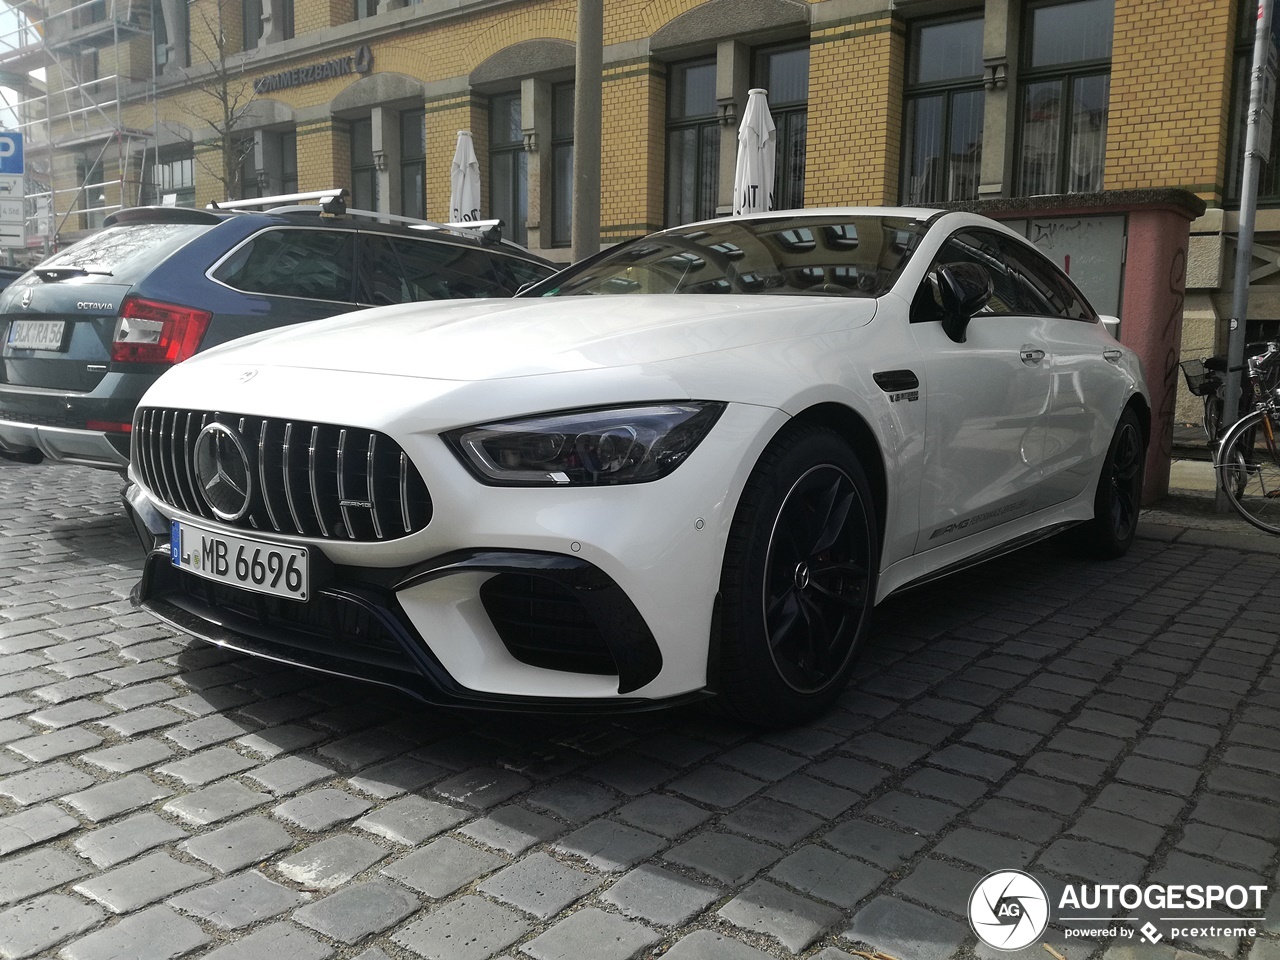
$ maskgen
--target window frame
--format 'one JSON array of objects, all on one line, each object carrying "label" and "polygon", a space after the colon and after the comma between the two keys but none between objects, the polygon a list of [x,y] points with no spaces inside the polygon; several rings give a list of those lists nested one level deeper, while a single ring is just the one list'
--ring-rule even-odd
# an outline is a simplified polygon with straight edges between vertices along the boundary
[{"label": "window frame", "polygon": [[[522,246],[527,243],[527,226],[529,214],[528,177],[528,153],[522,131],[516,138],[499,140],[497,136],[496,105],[500,103],[513,104],[518,114],[523,110],[523,96],[521,90],[494,93],[489,99],[489,206],[491,215],[505,221],[504,235]],[[509,217],[502,215],[508,211],[499,209],[498,199],[500,195],[498,186],[500,182],[509,188],[512,207]],[[510,160],[510,167],[500,178],[497,167],[505,158]]]},{"label": "window frame", "polygon": [[[811,42],[807,39],[759,47],[752,51],[751,71],[754,79],[753,86],[768,90],[770,113],[776,128],[776,153],[773,209],[778,210],[803,208],[807,173],[808,93],[811,58],[806,56],[805,99],[785,101],[775,100],[771,86],[772,77],[770,59],[774,55],[803,50],[808,54],[811,48]],[[788,177],[788,172],[798,168],[799,178]]]},{"label": "window frame", "polygon": [[[908,41],[907,74],[904,83],[902,149],[899,192],[900,202],[909,206],[925,206],[934,203],[977,199],[981,175],[981,151],[984,145],[980,130],[978,168],[974,179],[972,195],[952,196],[948,186],[951,180],[953,157],[952,130],[953,108],[955,96],[977,92],[982,95],[982,115],[985,122],[985,86],[983,72],[967,77],[919,82],[911,82],[910,71],[920,47],[920,32],[926,28],[973,22],[985,23],[985,11],[980,6],[946,16],[917,21],[911,24]],[[911,148],[914,138],[911,128],[911,106],[913,102],[941,96],[944,103],[940,127],[943,195],[912,198],[909,193],[912,176],[912,161]]]},{"label": "window frame", "polygon": [[1087,0],[1030,0],[1023,12],[1023,26],[1019,56],[1020,65],[1015,108],[1015,151],[1014,156],[1015,196],[1030,196],[1026,182],[1024,151],[1026,146],[1025,117],[1027,112],[1026,91],[1031,85],[1057,82],[1059,86],[1059,127],[1055,149],[1056,167],[1051,195],[1102,191],[1105,178],[1105,157],[1106,131],[1102,137],[1102,165],[1099,169],[1099,182],[1081,190],[1072,190],[1069,183],[1075,81],[1101,76],[1106,78],[1108,106],[1106,114],[1106,129],[1109,133],[1109,104],[1110,80],[1114,55],[1114,2],[1112,6],[1112,29],[1111,54],[1106,57],[1062,62],[1043,67],[1032,67],[1031,62],[1035,37],[1032,27],[1034,11],[1083,2]]},{"label": "window frame", "polygon": [[[350,130],[351,208],[378,211],[380,202],[377,164],[373,144],[373,116],[366,116],[349,120]],[[357,158],[357,128],[363,129],[366,124],[368,128],[369,155],[367,159],[362,156]],[[361,199],[365,187],[360,178],[367,178],[371,203],[367,203]]]},{"label": "window frame", "polygon": [[[1239,209],[1243,182],[1244,149],[1250,98],[1253,49],[1256,32],[1256,0],[1238,0],[1237,21],[1233,50],[1227,162],[1225,166],[1223,206],[1229,209]],[[1273,125],[1270,147],[1270,160],[1260,163],[1257,201],[1259,206],[1268,207],[1280,206],[1280,122]]]},{"label": "window frame", "polygon": [[[572,205],[574,158],[574,80],[551,85],[551,119],[550,128],[551,168],[550,181],[551,203],[551,227],[548,246],[552,248],[569,248],[572,244]],[[568,107],[569,118],[567,127],[560,123],[561,97],[567,89],[570,93]],[[567,171],[568,197],[564,196],[559,188],[562,165]]]},{"label": "window frame", "polygon": [[[673,116],[675,82],[674,78],[677,71],[687,71],[692,68],[712,66],[712,100],[715,100],[714,78],[717,59],[714,54],[670,64],[668,72],[668,87],[664,129],[666,152],[664,167],[667,187],[664,203],[664,222],[668,228],[715,217],[718,205],[720,153],[720,126],[718,113],[713,106],[711,113],[677,117]],[[692,202],[693,214],[687,216],[677,207],[676,199],[683,199],[673,192],[673,187],[683,182],[673,169],[673,133],[680,133],[695,130],[695,154],[691,180],[694,190]]]},{"label": "window frame", "polygon": [[[421,219],[425,218],[426,204],[426,160],[425,107],[400,110],[397,116],[400,135],[400,215]],[[415,115],[417,119],[417,136],[414,141],[412,154],[406,148],[406,137],[407,125]],[[415,208],[410,208],[408,197],[410,184],[407,177],[415,174],[413,186],[418,202]]]}]

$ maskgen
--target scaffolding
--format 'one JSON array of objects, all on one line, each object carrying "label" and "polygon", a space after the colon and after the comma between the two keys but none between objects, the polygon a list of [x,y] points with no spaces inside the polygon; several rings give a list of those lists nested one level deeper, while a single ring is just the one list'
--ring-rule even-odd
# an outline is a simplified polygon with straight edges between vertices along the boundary
[{"label": "scaffolding", "polygon": [[[0,84],[17,92],[18,100],[9,106],[24,137],[26,160],[27,245],[29,254],[43,255],[101,225],[107,214],[139,202],[148,145],[154,142],[155,129],[126,125],[125,107],[155,109],[155,66],[151,0],[7,0],[17,26],[0,33]],[[134,63],[128,45],[147,38],[146,76],[130,76],[122,66]]]}]

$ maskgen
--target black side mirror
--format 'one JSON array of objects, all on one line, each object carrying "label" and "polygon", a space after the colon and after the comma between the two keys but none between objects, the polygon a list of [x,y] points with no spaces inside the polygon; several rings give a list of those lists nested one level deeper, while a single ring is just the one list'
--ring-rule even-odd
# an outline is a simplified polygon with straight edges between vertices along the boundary
[{"label": "black side mirror", "polygon": [[942,324],[944,331],[954,342],[963,343],[967,338],[967,326],[971,319],[990,299],[993,293],[993,282],[987,270],[979,264],[968,262],[954,262],[938,266],[936,273],[943,311]]}]

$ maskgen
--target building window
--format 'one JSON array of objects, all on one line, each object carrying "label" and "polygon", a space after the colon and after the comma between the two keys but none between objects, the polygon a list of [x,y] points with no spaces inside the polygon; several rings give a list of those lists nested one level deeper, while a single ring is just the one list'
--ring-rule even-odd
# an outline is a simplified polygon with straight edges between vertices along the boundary
[{"label": "building window", "polygon": [[526,243],[527,233],[526,227],[528,204],[527,181],[527,154],[524,148],[521,108],[521,96],[519,92],[493,97],[490,104],[490,214],[502,220],[506,226],[504,235],[521,244]]},{"label": "building window", "polygon": [[983,65],[983,19],[979,17],[919,24],[911,30],[904,131],[902,202],[912,205],[977,198],[980,173],[985,93],[982,83]]},{"label": "building window", "polygon": [[280,39],[290,39],[294,37],[294,0],[276,0],[273,4],[273,18],[277,19],[280,31]]},{"label": "building window", "polygon": [[401,163],[400,167],[401,185],[401,215],[418,218],[425,217],[425,181],[426,161],[425,138],[425,109],[402,111],[400,118]]},{"label": "building window", "polygon": [[162,205],[193,206],[195,202],[194,161],[189,157],[157,162],[151,166],[144,183],[145,191],[143,203],[147,205]]},{"label": "building window", "polygon": [[757,52],[755,63],[755,84],[767,90],[771,115],[775,124],[777,145],[773,209],[798,209],[804,206],[804,196],[809,68],[809,50],[806,46],[766,49]]},{"label": "building window", "polygon": [[378,11],[378,0],[355,0],[355,19],[357,20],[370,18],[376,15]]},{"label": "building window", "polygon": [[1041,3],[1028,7],[1019,103],[1018,193],[1024,196],[1098,191],[1102,189],[1108,115],[1114,0],[1074,0],[1064,3]]},{"label": "building window", "polygon": [[667,195],[666,224],[670,226],[714,217],[716,213],[718,186],[720,137],[715,90],[716,64],[714,58],[673,65],[670,76],[667,133]]},{"label": "building window", "polygon": [[373,211],[379,210],[378,181],[373,148],[373,130],[371,118],[364,118],[351,122],[351,146],[352,208]]},{"label": "building window", "polygon": [[236,154],[239,158],[238,170],[236,175],[238,179],[238,188],[235,192],[243,199],[258,198],[264,195],[258,177],[258,157],[255,148],[255,138],[252,135],[238,139],[235,143]]},{"label": "building window", "polygon": [[297,139],[296,132],[290,131],[279,134],[281,173],[281,192],[286,195],[298,192],[298,172]]},{"label": "building window", "polygon": [[574,119],[574,84],[568,83],[555,86],[552,91],[552,214],[551,247],[569,247],[572,241],[573,155]]},{"label": "building window", "polygon": [[[1229,204],[1238,205],[1241,198],[1245,143],[1249,104],[1253,48],[1256,31],[1256,0],[1238,0],[1236,41],[1234,53],[1229,148],[1226,165],[1227,175],[1225,199]],[[1280,204],[1280,123],[1273,124],[1268,161],[1262,163],[1259,169],[1258,202],[1271,205]],[[1273,10],[1273,20],[1278,15]]]},{"label": "building window", "polygon": [[258,48],[262,32],[262,0],[243,0],[242,8],[243,16],[242,26],[243,46],[244,51]]}]

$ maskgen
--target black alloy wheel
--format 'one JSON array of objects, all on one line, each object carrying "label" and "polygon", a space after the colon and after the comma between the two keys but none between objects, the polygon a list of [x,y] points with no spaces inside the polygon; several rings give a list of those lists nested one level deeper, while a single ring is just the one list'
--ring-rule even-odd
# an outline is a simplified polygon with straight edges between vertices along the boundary
[{"label": "black alloy wheel", "polygon": [[875,599],[879,557],[877,520],[864,470],[844,439],[826,428],[802,425],[785,429],[765,451],[746,484],[729,535],[721,581],[722,610],[718,669],[711,678],[727,711],[741,718],[767,726],[788,726],[807,721],[827,710],[846,684],[859,641],[866,631]]},{"label": "black alloy wheel", "polygon": [[798,479],[785,498],[774,524],[764,571],[763,613],[770,654],[781,679],[798,693],[815,693],[827,686],[848,660],[851,649],[846,641],[851,630],[855,633],[867,607],[870,582],[867,519],[852,479],[838,465],[817,465]]}]

